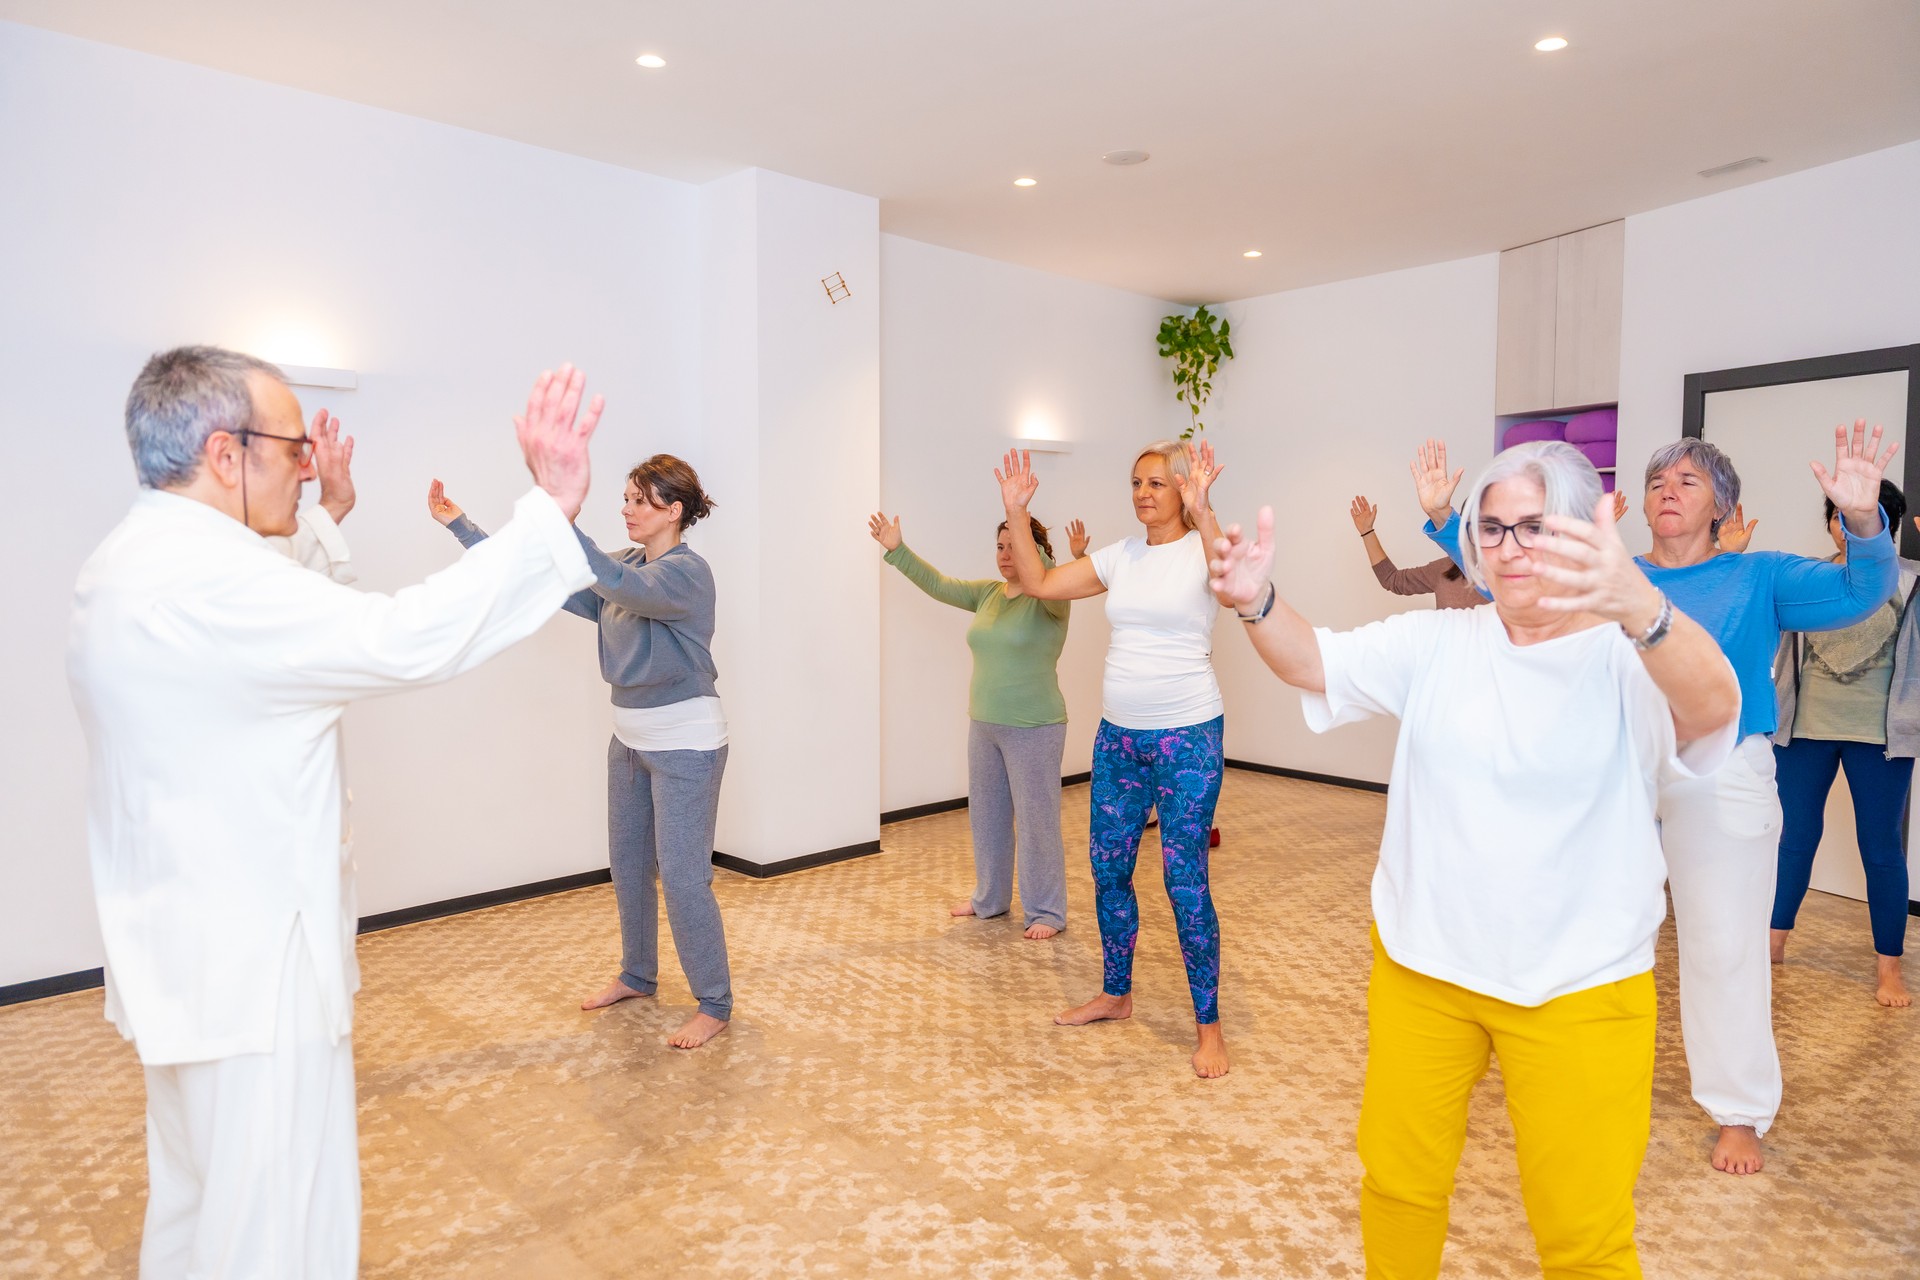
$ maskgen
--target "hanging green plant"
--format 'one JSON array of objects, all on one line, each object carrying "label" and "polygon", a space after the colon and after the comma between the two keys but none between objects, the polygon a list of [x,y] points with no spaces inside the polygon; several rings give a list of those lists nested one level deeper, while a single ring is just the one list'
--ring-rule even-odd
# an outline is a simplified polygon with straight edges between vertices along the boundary
[{"label": "hanging green plant", "polygon": [[1192,420],[1180,437],[1187,440],[1205,429],[1199,415],[1211,392],[1211,379],[1223,362],[1234,358],[1230,340],[1230,324],[1224,317],[1211,314],[1205,306],[1200,306],[1191,316],[1171,315],[1162,319],[1158,333],[1159,354],[1174,361],[1173,377],[1177,399],[1188,407]]}]

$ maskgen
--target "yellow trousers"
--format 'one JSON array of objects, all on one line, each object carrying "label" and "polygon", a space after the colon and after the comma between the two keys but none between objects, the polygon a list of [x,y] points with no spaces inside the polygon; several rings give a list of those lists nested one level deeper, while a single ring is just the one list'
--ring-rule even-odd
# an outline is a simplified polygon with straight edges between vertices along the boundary
[{"label": "yellow trousers", "polygon": [[1536,1008],[1512,1004],[1408,970],[1386,955],[1376,930],[1369,994],[1369,1050],[1358,1142],[1363,1168],[1361,1219],[1368,1280],[1427,1280],[1439,1274],[1456,1168],[1464,1146],[1471,1090],[1498,1054],[1516,1140],[1522,1195],[1547,1280],[1623,1280],[1642,1276],[1634,1240],[1633,1192],[1649,1139],[1656,1000],[1651,973],[1562,996]]}]

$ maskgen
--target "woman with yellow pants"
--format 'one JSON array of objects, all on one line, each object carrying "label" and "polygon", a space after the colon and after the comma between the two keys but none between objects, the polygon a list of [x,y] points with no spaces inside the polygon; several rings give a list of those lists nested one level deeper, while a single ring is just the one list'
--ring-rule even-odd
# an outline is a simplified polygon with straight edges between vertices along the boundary
[{"label": "woman with yellow pants", "polygon": [[1369,1056],[1360,1123],[1362,1229],[1369,1277],[1398,1280],[1438,1275],[1472,1088],[1498,1054],[1516,1136],[1524,1201],[1547,1277],[1638,1277],[1632,1193],[1648,1140],[1655,1027],[1654,940],[1665,914],[1664,868],[1654,816],[1658,779],[1670,772],[1705,773],[1731,752],[1740,701],[1734,673],[1712,638],[1650,585],[1619,541],[1593,465],[1568,445],[1536,442],[1502,452],[1471,490],[1462,519],[1464,568],[1474,585],[1491,589],[1492,607],[1403,614],[1344,634],[1315,629],[1275,595],[1271,509],[1262,509],[1254,541],[1234,529],[1215,546],[1212,588],[1242,616],[1258,654],[1281,679],[1301,689],[1306,720],[1316,732],[1376,714],[1401,718],[1380,855],[1372,887],[1374,964],[1368,999]]}]

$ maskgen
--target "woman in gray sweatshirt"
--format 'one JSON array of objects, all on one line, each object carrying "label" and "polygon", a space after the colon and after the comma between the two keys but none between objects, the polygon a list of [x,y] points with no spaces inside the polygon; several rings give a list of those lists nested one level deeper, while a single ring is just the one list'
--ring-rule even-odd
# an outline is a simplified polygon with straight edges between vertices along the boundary
[{"label": "woman in gray sweatshirt", "polygon": [[[714,579],[707,563],[681,537],[714,506],[691,465],[661,453],[637,465],[627,478],[623,514],[632,546],[611,557],[575,528],[597,581],[568,600],[565,609],[598,623],[601,672],[612,688],[614,730],[608,753],[610,865],[622,928],[622,971],[603,991],[581,1003],[588,1010],[656,993],[658,972],[657,881],[664,890],[670,929],[698,1011],[668,1041],[677,1048],[695,1048],[725,1029],[732,1012],[730,977],[722,920],[712,889],[712,853],[719,792],[727,755],[727,726],[715,686],[717,672],[711,652],[716,606]],[[427,496],[431,514],[469,548],[486,537],[434,480]]]}]

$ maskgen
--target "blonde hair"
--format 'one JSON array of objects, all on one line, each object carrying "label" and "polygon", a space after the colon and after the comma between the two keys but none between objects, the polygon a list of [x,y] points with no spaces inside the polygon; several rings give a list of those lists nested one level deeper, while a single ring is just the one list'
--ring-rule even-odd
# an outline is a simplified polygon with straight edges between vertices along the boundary
[{"label": "blonde hair", "polygon": [[[1133,468],[1137,468],[1139,462],[1149,456],[1159,456],[1166,464],[1169,472],[1176,478],[1176,495],[1178,495],[1178,481],[1188,479],[1190,474],[1187,453],[1188,446],[1183,442],[1163,439],[1145,446],[1136,456],[1130,468],[1130,479]],[[1181,505],[1181,517],[1184,527],[1192,531],[1196,526],[1183,498]]]}]

